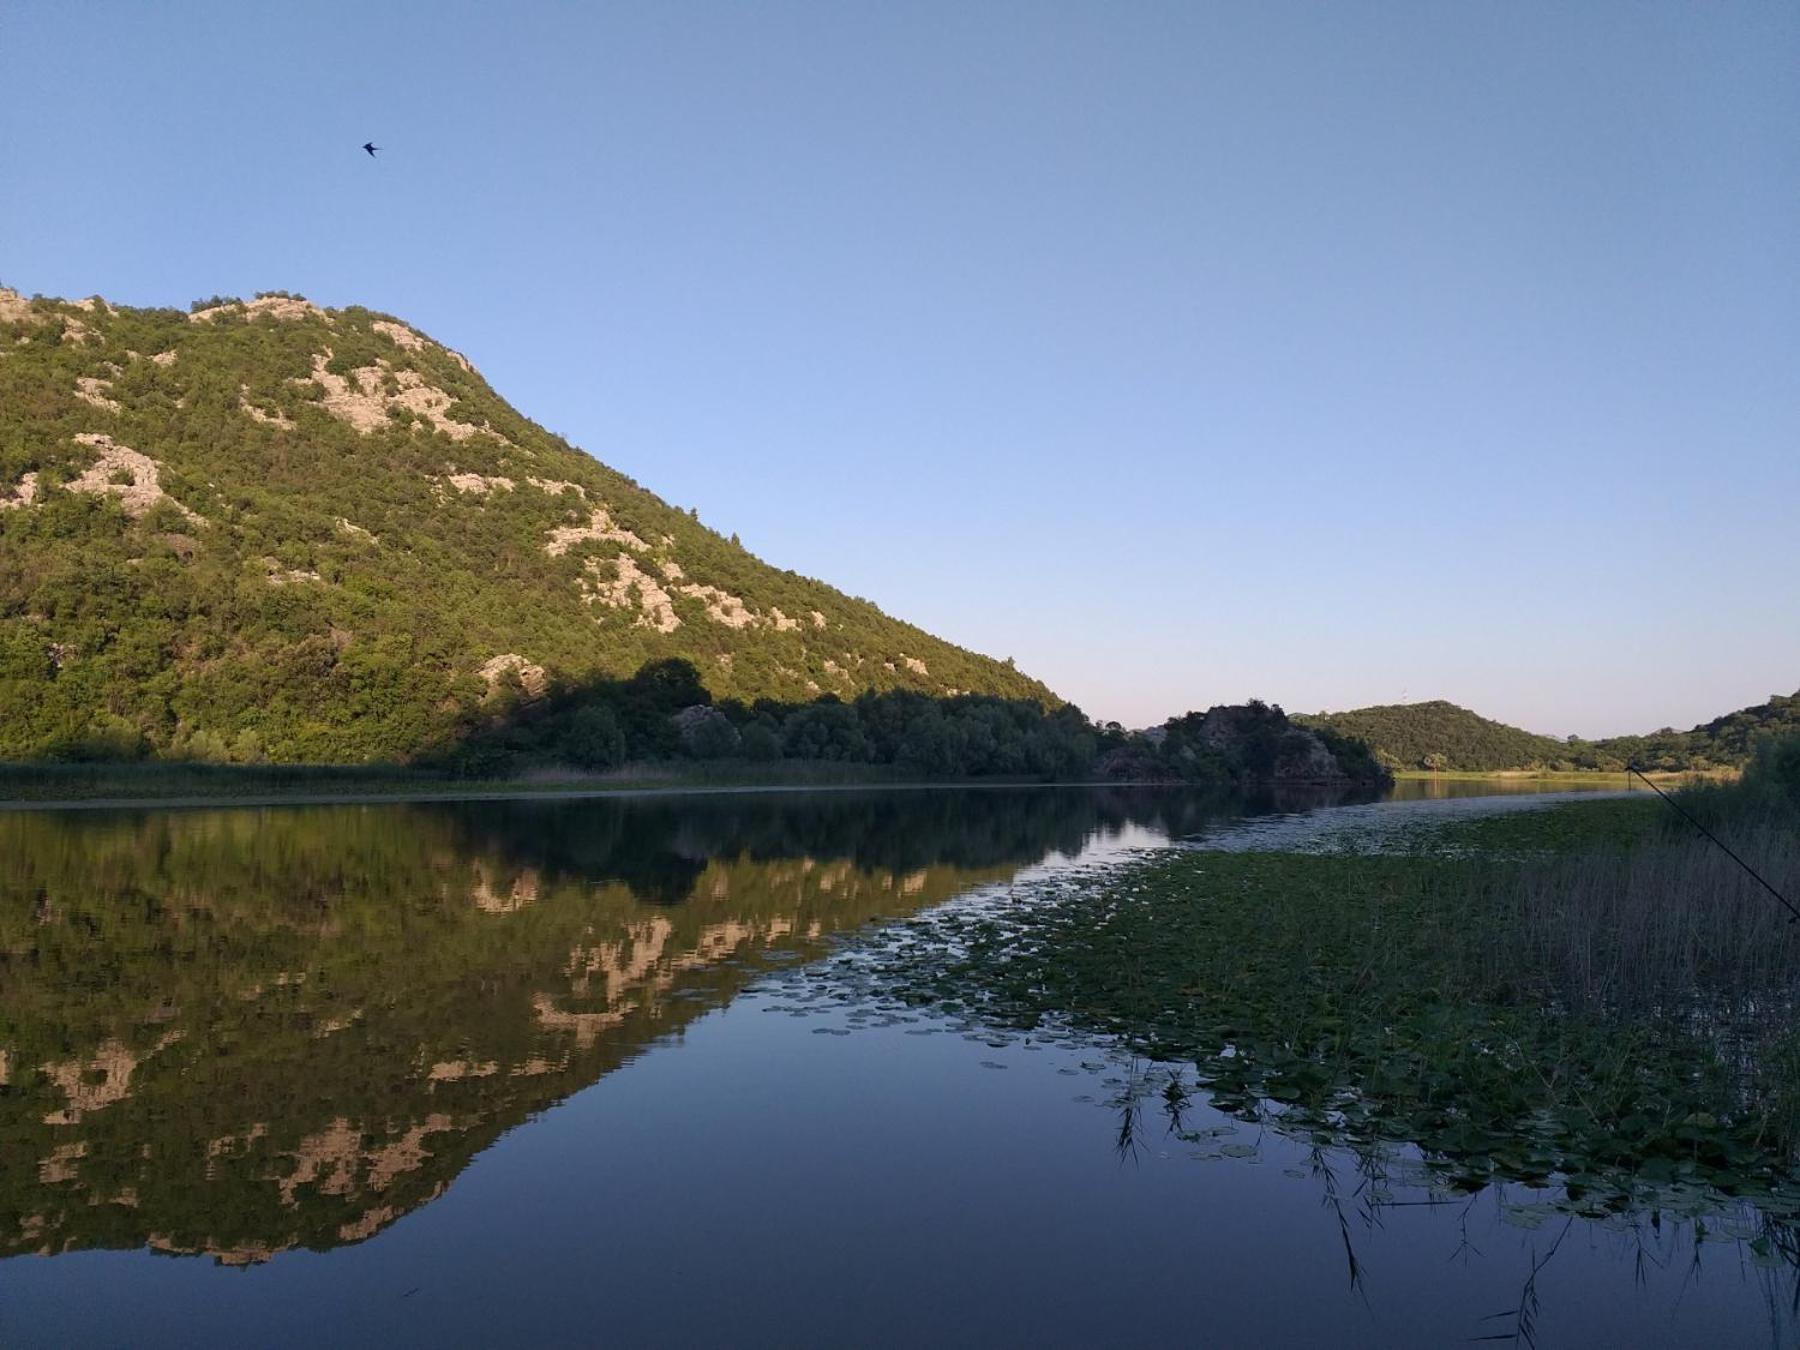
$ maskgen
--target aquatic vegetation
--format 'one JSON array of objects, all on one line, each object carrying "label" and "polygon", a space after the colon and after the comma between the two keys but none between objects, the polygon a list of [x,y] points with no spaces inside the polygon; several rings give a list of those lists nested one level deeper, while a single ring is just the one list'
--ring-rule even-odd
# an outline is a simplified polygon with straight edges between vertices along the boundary
[{"label": "aquatic vegetation", "polygon": [[[1800,1037],[1791,1014],[1800,938],[1752,884],[1705,844],[1666,836],[1641,802],[1595,803],[1461,824],[1456,849],[1385,855],[1161,852],[1102,875],[1052,877],[976,906],[955,905],[880,933],[831,975],[898,1001],[1021,1032],[1074,1027],[1165,1063],[1191,1063],[1216,1108],[1326,1147],[1413,1143],[1445,1185],[1472,1190],[1499,1179],[1555,1188],[1557,1206],[1595,1216],[1655,1203],[1698,1215],[1730,1196],[1754,1197],[1765,1216],[1800,1216]],[[1800,848],[1791,836],[1763,830],[1737,842],[1773,874],[1800,881]],[[1500,842],[1500,862],[1471,846]]]}]

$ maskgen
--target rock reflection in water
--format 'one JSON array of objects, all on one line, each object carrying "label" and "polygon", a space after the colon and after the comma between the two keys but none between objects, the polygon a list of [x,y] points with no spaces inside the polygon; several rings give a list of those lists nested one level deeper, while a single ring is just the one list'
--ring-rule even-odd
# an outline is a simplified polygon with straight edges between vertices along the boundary
[{"label": "rock reflection in water", "polygon": [[248,1265],[297,1246],[321,1249],[362,1240],[441,1193],[493,1139],[730,998],[768,964],[817,952],[833,933],[933,905],[1110,830],[1147,829],[1160,838],[1190,833],[1234,805],[1173,792],[966,791],[587,802],[0,816],[0,1123],[0,1255],[143,1246]]}]

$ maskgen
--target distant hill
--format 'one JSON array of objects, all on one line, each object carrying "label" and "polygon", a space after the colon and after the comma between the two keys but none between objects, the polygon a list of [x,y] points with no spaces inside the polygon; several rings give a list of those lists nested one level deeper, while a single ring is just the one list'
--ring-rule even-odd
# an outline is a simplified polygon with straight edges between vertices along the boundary
[{"label": "distant hill", "polygon": [[1323,729],[1366,743],[1382,763],[1399,770],[1429,769],[1470,772],[1542,770],[1621,770],[1634,763],[1646,768],[1672,771],[1743,766],[1760,736],[1800,734],[1800,693],[1734,712],[1687,731],[1668,729],[1646,735],[1562,741],[1497,722],[1445,701],[1376,706],[1345,712],[1293,716],[1295,723]]},{"label": "distant hill", "polygon": [[1436,769],[1484,772],[1545,766],[1568,755],[1566,743],[1488,719],[1446,701],[1440,700],[1413,704],[1373,706],[1348,712],[1293,716],[1300,725],[1323,728],[1367,744],[1384,764],[1403,770]]},{"label": "distant hill", "polygon": [[0,289],[0,760],[73,753],[350,762],[405,759],[459,738],[497,701],[629,676],[671,657],[689,663],[717,699],[803,701],[883,690],[942,697],[974,692],[1058,707],[1051,690],[1004,663],[948,643],[821,582],[776,568],[513,410],[463,357],[401,321],[363,308],[328,310],[287,294],[203,302],[189,312],[27,298]]},{"label": "distant hill", "polygon": [[1767,702],[1727,714],[1687,731],[1662,730],[1645,736],[1616,737],[1594,743],[1600,751],[1622,762],[1669,769],[1719,766],[1740,767],[1749,761],[1758,740],[1767,736],[1800,736],[1800,691],[1788,696],[1774,695]]}]

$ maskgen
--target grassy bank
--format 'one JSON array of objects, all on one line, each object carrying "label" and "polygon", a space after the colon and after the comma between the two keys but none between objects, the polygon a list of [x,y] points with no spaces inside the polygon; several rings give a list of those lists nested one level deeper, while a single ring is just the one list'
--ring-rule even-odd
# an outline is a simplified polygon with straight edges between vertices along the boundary
[{"label": "grassy bank", "polygon": [[[1635,775],[1621,771],[1562,771],[1516,769],[1481,772],[1458,771],[1395,770],[1395,781],[1438,782],[1485,782],[1542,784],[1547,790],[1563,785],[1580,785],[1618,787],[1641,786],[1642,780]],[[1652,771],[1647,776],[1661,786],[1671,787],[1700,782],[1730,782],[1739,776],[1738,770],[1715,770],[1703,773],[1690,771]]]},{"label": "grassy bank", "polygon": [[[1500,1178],[1558,1187],[1567,1208],[1600,1214],[1647,1200],[1679,1206],[1703,1195],[1754,1196],[1768,1214],[1800,1213],[1800,1031],[1793,1016],[1800,928],[1751,878],[1653,798],[1584,802],[1457,823],[1414,839],[1401,854],[1165,851],[1106,875],[1020,887],[1004,905],[938,911],[880,938],[862,980],[905,1002],[1007,1029],[1077,1028],[1166,1063],[1193,1065],[1218,1108],[1322,1145],[1415,1144],[1448,1185],[1472,1188]],[[1734,848],[1781,888],[1800,893],[1800,814],[1742,787],[1712,789],[1711,808]]]}]

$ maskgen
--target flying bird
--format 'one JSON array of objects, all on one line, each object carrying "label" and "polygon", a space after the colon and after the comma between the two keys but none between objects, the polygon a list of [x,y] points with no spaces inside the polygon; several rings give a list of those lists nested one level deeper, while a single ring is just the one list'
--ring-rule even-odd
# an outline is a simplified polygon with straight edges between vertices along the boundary
[{"label": "flying bird", "polygon": [[380,148],[371,142],[363,144],[362,148],[372,157],[374,157]]}]

